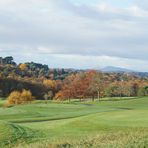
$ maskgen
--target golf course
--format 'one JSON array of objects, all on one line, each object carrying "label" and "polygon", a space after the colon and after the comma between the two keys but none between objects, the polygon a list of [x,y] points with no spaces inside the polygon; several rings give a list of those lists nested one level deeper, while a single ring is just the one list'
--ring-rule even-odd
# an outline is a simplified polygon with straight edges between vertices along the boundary
[{"label": "golf course", "polygon": [[7,108],[4,108],[5,100],[0,100],[0,147],[19,148],[48,148],[61,147],[65,148],[74,147],[83,148],[87,147],[116,148],[144,148],[148,147],[148,100],[147,96],[142,98],[127,98],[119,99],[115,98],[109,99],[111,98],[103,99],[102,101],[88,102],[73,101],[57,102],[34,101],[33,103],[24,105],[20,105]]}]

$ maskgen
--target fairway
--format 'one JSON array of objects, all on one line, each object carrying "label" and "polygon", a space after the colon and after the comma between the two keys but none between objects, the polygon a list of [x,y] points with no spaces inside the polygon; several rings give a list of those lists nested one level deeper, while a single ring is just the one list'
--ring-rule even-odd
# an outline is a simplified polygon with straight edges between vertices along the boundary
[{"label": "fairway", "polygon": [[32,148],[61,147],[89,147],[115,148],[114,147],[120,148],[128,147],[126,148],[135,147],[140,148],[148,147],[148,98],[134,98],[124,99],[115,101],[110,101],[106,100],[99,102],[65,102],[61,103],[57,102],[51,102],[37,101],[27,105],[21,105],[13,107],[7,108],[3,108],[4,101],[0,100],[0,147],[21,147]]}]

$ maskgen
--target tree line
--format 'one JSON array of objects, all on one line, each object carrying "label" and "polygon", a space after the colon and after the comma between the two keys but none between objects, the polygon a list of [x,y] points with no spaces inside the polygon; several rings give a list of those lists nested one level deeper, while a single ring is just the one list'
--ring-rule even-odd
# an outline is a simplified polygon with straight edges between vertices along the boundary
[{"label": "tree line", "polygon": [[9,77],[14,78],[23,78],[27,77],[28,78],[39,79],[43,77],[48,78],[46,79],[62,80],[70,74],[77,72],[76,70],[70,69],[57,68],[53,69],[54,68],[49,68],[48,65],[32,62],[21,63],[17,64],[14,60],[13,57],[9,56],[4,58],[0,57],[0,76],[5,78]]},{"label": "tree line", "polygon": [[34,99],[45,100],[52,100],[54,99],[58,100],[62,100],[81,99],[79,100],[90,98],[93,100],[97,97],[99,99],[103,97],[123,97],[148,96],[148,79],[146,78],[139,77],[131,73],[103,73],[99,71],[91,70],[81,71],[69,69],[70,70],[64,69],[51,69],[46,65],[44,65],[32,62],[30,63],[24,63],[16,64],[13,59],[13,57],[6,57],[4,58],[0,58],[0,97],[8,97],[12,92],[16,92],[11,96],[17,96],[15,95],[21,93],[24,91],[30,91],[31,95]]},{"label": "tree line", "polygon": [[107,74],[99,72],[92,70],[93,71],[88,71],[75,74],[69,76],[63,81],[61,90],[56,94],[55,99],[59,99],[63,100],[68,99],[83,99],[92,98],[93,101],[95,97],[99,99],[105,97],[130,97],[143,96],[147,96],[148,94],[148,82],[146,79],[142,79],[137,77],[136,76],[125,73],[117,73],[119,74],[113,73]]}]

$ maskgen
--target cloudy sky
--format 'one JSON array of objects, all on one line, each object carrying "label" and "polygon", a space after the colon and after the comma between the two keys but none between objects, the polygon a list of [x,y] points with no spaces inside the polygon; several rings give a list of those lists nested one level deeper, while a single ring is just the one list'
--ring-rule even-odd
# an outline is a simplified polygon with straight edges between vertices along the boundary
[{"label": "cloudy sky", "polygon": [[47,64],[51,67],[80,68],[98,68],[108,66],[118,66],[141,71],[148,71],[148,0],[0,0],[0,56],[5,56],[12,55],[17,62],[33,61]]}]

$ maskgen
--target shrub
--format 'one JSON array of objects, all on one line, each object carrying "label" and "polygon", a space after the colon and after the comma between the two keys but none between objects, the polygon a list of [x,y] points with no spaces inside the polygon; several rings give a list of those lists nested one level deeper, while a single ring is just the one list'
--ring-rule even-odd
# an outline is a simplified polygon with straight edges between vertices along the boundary
[{"label": "shrub", "polygon": [[22,103],[29,102],[33,101],[34,96],[33,98],[31,91],[27,90],[23,90],[21,94],[21,101]]},{"label": "shrub", "polygon": [[16,105],[21,104],[28,103],[34,100],[34,96],[33,98],[32,94],[30,90],[25,90],[25,88],[22,92],[16,91],[11,92],[8,98],[7,99],[7,104],[8,106],[12,105]]},{"label": "shrub", "polygon": [[58,94],[57,92],[54,98],[56,100],[64,100],[64,96],[61,90],[60,92],[59,90]]},{"label": "shrub", "polygon": [[8,102],[6,103],[11,104],[20,104],[21,102],[20,103],[21,93],[17,91],[13,91],[9,96],[8,98]]}]

